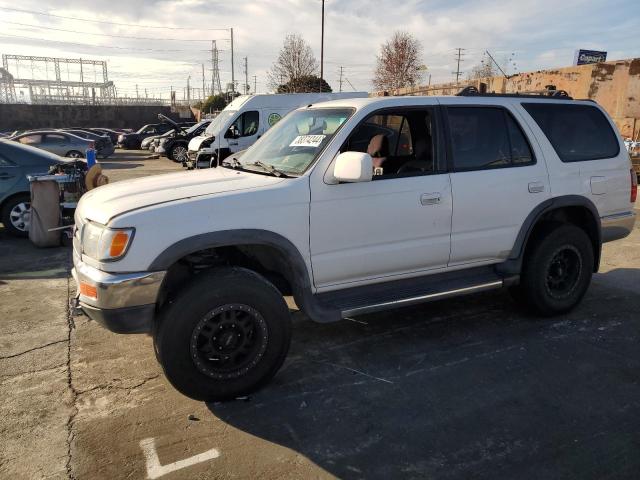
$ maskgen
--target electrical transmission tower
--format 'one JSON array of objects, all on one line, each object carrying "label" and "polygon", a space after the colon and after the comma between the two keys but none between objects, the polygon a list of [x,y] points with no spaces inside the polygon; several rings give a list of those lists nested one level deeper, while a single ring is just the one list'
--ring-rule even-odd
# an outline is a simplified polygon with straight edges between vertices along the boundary
[{"label": "electrical transmission tower", "polygon": [[340,70],[339,85],[339,92],[342,92],[343,82],[343,66],[340,66]]},{"label": "electrical transmission tower", "polygon": [[462,52],[467,49],[463,48],[457,48],[457,53],[456,57],[457,63],[457,68],[455,72],[451,72],[456,76],[456,84],[460,83],[459,82],[459,78],[461,73],[460,68],[460,64],[462,60],[463,53]]},{"label": "electrical transmission tower", "polygon": [[220,77],[219,64],[219,58],[217,46],[216,41],[212,41],[211,55],[212,55],[211,61],[212,63],[212,75],[211,92],[211,96],[222,92]]}]

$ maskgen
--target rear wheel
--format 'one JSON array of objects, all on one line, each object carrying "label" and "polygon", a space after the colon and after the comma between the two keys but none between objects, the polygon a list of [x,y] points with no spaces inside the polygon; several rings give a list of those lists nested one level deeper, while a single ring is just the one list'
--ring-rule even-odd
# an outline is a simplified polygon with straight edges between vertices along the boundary
[{"label": "rear wheel", "polygon": [[525,260],[520,286],[516,291],[516,298],[520,297],[530,306],[542,315],[548,316],[568,312],[578,304],[586,292],[590,282],[594,265],[594,256],[592,244],[585,231],[573,225],[564,224],[550,228],[540,236]]},{"label": "rear wheel", "polygon": [[154,348],[167,378],[177,390],[194,399],[208,401],[226,400],[251,393],[269,381],[279,369],[285,358],[290,344],[291,330],[289,310],[280,292],[269,282],[254,272],[239,268],[225,268],[198,275],[161,313],[161,318],[154,335]]},{"label": "rear wheel", "polygon": [[31,212],[30,205],[30,194],[20,194],[9,199],[4,205],[0,213],[2,222],[8,233],[14,236],[24,237],[28,236]]}]

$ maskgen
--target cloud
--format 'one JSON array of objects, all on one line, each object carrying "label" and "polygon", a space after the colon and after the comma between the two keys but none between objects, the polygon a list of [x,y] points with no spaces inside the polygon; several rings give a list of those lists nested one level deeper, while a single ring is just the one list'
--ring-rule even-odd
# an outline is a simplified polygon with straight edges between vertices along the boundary
[{"label": "cloud", "polygon": [[[167,96],[171,85],[181,93],[190,75],[192,86],[202,88],[202,63],[206,69],[206,83],[210,78],[211,40],[216,40],[220,52],[222,84],[229,83],[231,66],[229,33],[214,28],[234,28],[235,78],[244,84],[243,57],[248,57],[250,85],[257,76],[258,91],[266,91],[266,74],[277,54],[287,33],[301,33],[320,59],[320,0],[271,0],[238,2],[202,0],[69,0],[64,2],[25,0],[18,5],[0,1],[6,7],[46,12],[62,16],[88,18],[109,22],[161,26],[166,28],[101,24],[3,10],[1,21],[2,53],[107,59],[111,78],[122,93],[134,94],[136,83],[139,91],[146,88],[149,94]],[[640,12],[640,3],[634,0],[598,1],[570,0],[521,0],[517,2],[467,1],[326,0],[325,76],[334,89],[338,88],[341,65],[344,77],[358,90],[368,90],[379,46],[397,30],[406,30],[415,35],[423,45],[423,63],[429,67],[433,82],[451,81],[456,47],[465,48],[462,69],[467,71],[480,60],[486,48],[497,56],[513,55],[520,71],[569,65],[577,48],[602,48],[622,57],[637,55],[640,35],[635,22]],[[143,37],[151,40],[123,38],[117,36]],[[344,89],[352,88],[344,81]]]}]

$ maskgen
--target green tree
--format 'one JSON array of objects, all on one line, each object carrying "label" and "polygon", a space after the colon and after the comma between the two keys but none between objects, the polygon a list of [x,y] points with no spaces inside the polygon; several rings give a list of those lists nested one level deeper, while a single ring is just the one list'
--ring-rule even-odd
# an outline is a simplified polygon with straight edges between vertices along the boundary
[{"label": "green tree", "polygon": [[227,98],[225,94],[219,94],[210,96],[204,101],[200,107],[201,112],[209,113],[222,110],[226,107],[228,103]]},{"label": "green tree", "polygon": [[313,75],[307,75],[291,80],[284,84],[279,85],[277,89],[277,93],[297,93],[320,92],[331,93],[332,89],[329,84],[325,80]]}]

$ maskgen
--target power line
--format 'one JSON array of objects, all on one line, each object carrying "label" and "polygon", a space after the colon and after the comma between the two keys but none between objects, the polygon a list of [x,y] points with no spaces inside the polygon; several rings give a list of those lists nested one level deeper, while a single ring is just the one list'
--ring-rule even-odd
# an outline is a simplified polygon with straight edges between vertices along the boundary
[{"label": "power line", "polygon": [[200,31],[204,30],[209,31],[228,31],[228,28],[213,28],[191,27],[180,27],[158,26],[144,25],[124,23],[104,21],[83,18],[58,15],[54,14],[23,9],[11,8],[3,6],[2,9],[4,10],[25,13],[71,20],[113,25],[146,28],[180,30],[185,30],[192,31],[196,30]]},{"label": "power line", "polygon": [[209,42],[209,39],[188,39],[166,38],[162,37],[158,38],[150,37],[126,36],[92,32],[87,32],[64,29],[47,26],[30,24],[3,20],[4,23],[35,28],[71,33],[100,36],[114,38],[120,38],[142,40],[150,40],[155,41],[159,40],[187,42]]},{"label": "power line", "polygon": [[1,33],[0,38],[5,37],[33,40],[39,40],[48,43],[54,43],[71,45],[88,47],[113,49],[129,51],[142,51],[165,52],[171,53],[178,52],[208,52],[208,50],[192,49],[187,50],[183,49],[159,49],[143,48],[125,47],[101,45],[55,40],[51,40],[38,37],[26,36],[3,33]]}]

